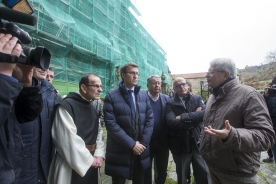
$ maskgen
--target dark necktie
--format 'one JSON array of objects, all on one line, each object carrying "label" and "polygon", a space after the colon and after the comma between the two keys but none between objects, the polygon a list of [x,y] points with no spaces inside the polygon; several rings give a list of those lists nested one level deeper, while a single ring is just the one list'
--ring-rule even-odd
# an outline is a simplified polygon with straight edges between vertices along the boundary
[{"label": "dark necktie", "polygon": [[132,97],[133,90],[128,90],[129,97],[132,111],[133,115],[135,115],[135,109],[133,95]]}]

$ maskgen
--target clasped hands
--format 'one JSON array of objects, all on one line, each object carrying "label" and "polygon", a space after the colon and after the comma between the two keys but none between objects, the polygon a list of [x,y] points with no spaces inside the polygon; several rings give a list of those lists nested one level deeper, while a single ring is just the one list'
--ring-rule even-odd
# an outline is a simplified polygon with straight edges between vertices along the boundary
[{"label": "clasped hands", "polygon": [[101,168],[103,164],[103,158],[99,156],[94,156],[94,160],[92,164],[92,167],[97,168]]},{"label": "clasped hands", "polygon": [[136,143],[134,147],[132,149],[135,155],[141,155],[144,151],[146,148],[142,143],[141,145],[139,141],[136,141]]}]

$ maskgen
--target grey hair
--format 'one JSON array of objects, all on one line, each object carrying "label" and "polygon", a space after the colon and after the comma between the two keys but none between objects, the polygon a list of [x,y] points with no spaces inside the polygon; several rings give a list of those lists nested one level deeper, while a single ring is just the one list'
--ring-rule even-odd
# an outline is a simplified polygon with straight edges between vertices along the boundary
[{"label": "grey hair", "polygon": [[147,80],[147,84],[149,84],[153,78],[159,78],[161,81],[161,77],[157,75],[152,75],[148,77]]},{"label": "grey hair", "polygon": [[210,63],[210,66],[214,67],[218,70],[222,71],[226,71],[230,73],[230,74],[229,78],[234,79],[237,77],[237,69],[235,64],[231,59],[227,58],[215,58],[217,59],[213,59]]}]

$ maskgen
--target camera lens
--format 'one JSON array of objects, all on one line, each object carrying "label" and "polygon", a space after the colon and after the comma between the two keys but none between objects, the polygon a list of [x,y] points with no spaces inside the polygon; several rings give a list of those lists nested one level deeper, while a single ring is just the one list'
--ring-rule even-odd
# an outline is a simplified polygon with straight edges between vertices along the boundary
[{"label": "camera lens", "polygon": [[46,47],[39,46],[35,48],[33,48],[25,46],[24,48],[23,46],[23,53],[26,55],[27,59],[26,63],[24,64],[32,65],[36,67],[44,69],[48,69],[49,67],[51,55],[48,49],[44,48]]}]

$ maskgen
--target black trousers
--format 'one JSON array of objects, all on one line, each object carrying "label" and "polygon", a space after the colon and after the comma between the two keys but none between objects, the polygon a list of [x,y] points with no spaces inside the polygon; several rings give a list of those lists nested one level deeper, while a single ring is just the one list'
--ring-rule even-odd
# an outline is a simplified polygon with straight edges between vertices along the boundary
[{"label": "black trousers", "polygon": [[72,170],[71,183],[72,184],[98,184],[98,168],[93,168],[91,166],[87,172],[84,177],[81,177],[76,171]]},{"label": "black trousers", "polygon": [[271,148],[267,151],[269,157],[272,158],[273,158],[273,156]]},{"label": "black trousers", "polygon": [[[144,173],[141,168],[139,158],[140,160],[139,156],[134,155],[136,156],[134,156],[134,161],[132,181],[133,184],[144,184]],[[113,176],[112,177],[112,184],[125,184],[126,179],[124,178]]]},{"label": "black trousers", "polygon": [[[71,182],[71,184],[98,184],[98,175],[99,169],[97,168],[90,167],[84,176],[85,177],[81,177],[76,171],[72,169]],[[94,155],[94,152],[91,152],[92,155]]]},{"label": "black trousers", "polygon": [[203,158],[202,158],[196,145],[193,142],[192,147],[192,152],[189,154],[182,153],[181,155],[174,155],[173,153],[173,158],[176,165],[176,170],[178,182],[178,184],[186,184],[188,176],[187,178],[188,173],[190,170],[190,165],[192,162],[194,176],[197,184],[209,184],[211,183],[210,179],[209,170]]},{"label": "black trousers", "polygon": [[166,179],[167,174],[167,170],[169,154],[169,150],[167,146],[163,146],[163,144],[159,141],[157,142],[151,142],[150,145],[150,151],[151,167],[147,170],[145,171],[144,182],[145,180],[144,184],[152,184],[152,161],[154,158],[154,183],[157,184],[164,184]]}]

